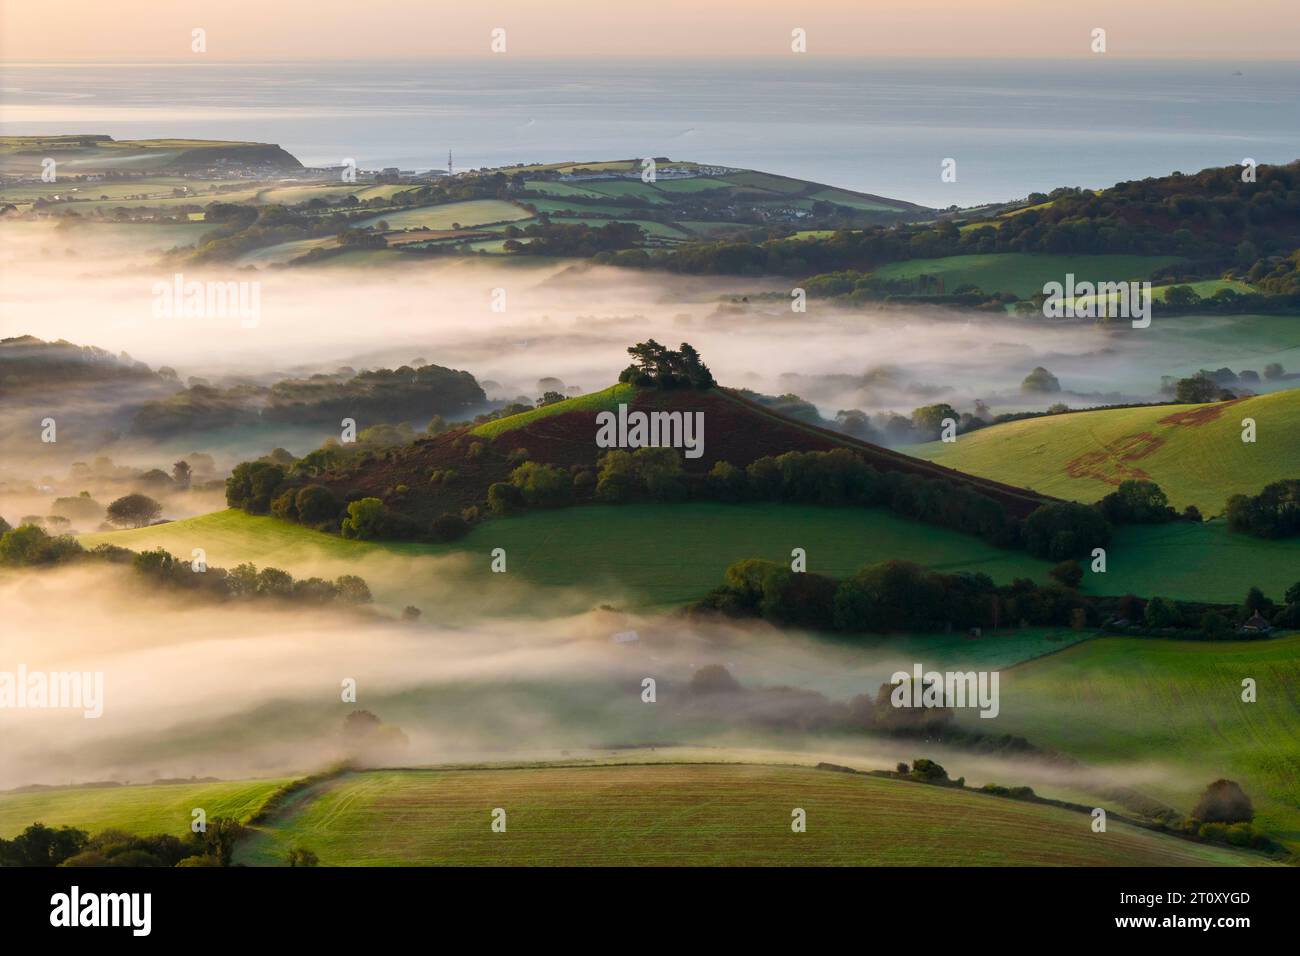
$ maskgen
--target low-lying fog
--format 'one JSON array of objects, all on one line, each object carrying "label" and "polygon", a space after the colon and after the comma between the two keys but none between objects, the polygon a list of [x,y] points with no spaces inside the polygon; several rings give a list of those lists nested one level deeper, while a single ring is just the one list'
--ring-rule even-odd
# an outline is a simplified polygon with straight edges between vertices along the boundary
[{"label": "low-lying fog", "polygon": [[[630,747],[675,745],[714,748],[714,759],[788,759],[791,752],[873,770],[928,754],[974,783],[994,781],[1073,793],[1079,789],[1181,782],[1173,770],[1153,765],[1088,768],[954,751],[925,741],[844,733],[809,733],[800,720],[823,704],[786,695],[778,708],[760,692],[728,697],[719,705],[691,687],[692,677],[705,665],[721,664],[750,692],[781,686],[820,693],[833,702],[873,693],[896,670],[910,670],[914,661],[903,653],[856,648],[755,625],[694,623],[675,617],[635,617],[608,610],[444,624],[436,608],[416,622],[343,611],[272,610],[263,606],[197,605],[139,589],[125,569],[87,565],[44,572],[0,573],[0,601],[7,619],[0,670],[103,672],[102,717],[87,719],[80,711],[0,708],[0,787],[110,780],[137,782],[196,775],[232,778],[300,773],[324,767],[350,750],[341,730],[347,714],[361,707],[401,730],[409,742],[368,758],[383,765],[545,758],[616,758]],[[1004,672],[1001,709],[1014,708],[1014,679]],[[643,702],[643,679],[657,681],[655,703]],[[342,701],[342,684],[355,680],[356,704]],[[924,660],[926,668],[943,668],[946,661]]]},{"label": "low-lying fog", "polygon": [[[410,743],[395,759],[408,763],[607,753],[617,745],[671,742],[840,754],[854,766],[881,767],[943,749],[919,742],[839,735],[830,740],[789,729],[758,729],[741,708],[710,714],[688,705],[685,689],[699,666],[722,662],[747,688],[789,684],[843,701],[874,690],[906,661],[755,627],[701,627],[676,618],[638,619],[603,610],[570,594],[516,592],[502,606],[530,608],[531,617],[480,620],[459,613],[464,577],[430,564],[359,568],[383,603],[418,587],[424,616],[414,623],[338,612],[182,605],[136,591],[125,572],[106,567],[0,573],[0,669],[104,671],[104,716],[90,720],[61,711],[0,709],[0,787],[198,775],[231,777],[311,771],[340,755],[342,718],[355,707],[339,700],[342,680],[357,680],[358,704],[399,727]],[[1198,344],[1155,323],[1149,331],[1117,330],[903,308],[851,311],[812,300],[805,315],[790,311],[788,283],[736,278],[690,278],[539,262],[417,259],[396,267],[272,270],[184,269],[184,280],[260,282],[257,321],[244,328],[238,316],[164,318],[154,315],[154,283],[171,283],[173,272],[137,241],[142,227],[61,227],[47,222],[0,225],[0,337],[28,334],[96,346],[217,382],[235,376],[260,381],[349,365],[358,369],[424,361],[471,371],[496,399],[535,394],[539,378],[554,377],[582,392],[607,386],[627,363],[626,346],[645,338],[696,345],[720,382],[772,394],[796,392],[831,417],[840,409],[898,410],[946,400],[963,412],[982,398],[994,413],[1060,401],[1082,404],[1150,398],[1164,376],[1208,363],[1255,368],[1258,360],[1207,334]],[[953,753],[949,769],[972,780],[1076,786],[1083,772]],[[7,478],[36,483],[0,506],[7,517],[46,513],[40,482],[56,469],[35,454],[26,433],[0,450]],[[1067,393],[1030,399],[1018,391],[1023,376],[1040,364],[1058,376]],[[1106,780],[1143,784],[1168,773],[1150,766],[1105,768]],[[167,469],[179,447],[134,448],[135,463]],[[263,453],[279,441],[263,435],[265,448],[222,447],[223,460]],[[185,436],[189,450],[214,453],[217,436]],[[658,679],[658,703],[641,703],[642,678]],[[611,635],[635,630],[639,641],[616,643]],[[220,508],[219,494],[193,503]]]},{"label": "low-lying fog", "polygon": [[[831,417],[842,408],[909,412],[920,404],[947,400],[963,411],[982,398],[994,413],[1062,401],[1081,406],[1155,396],[1162,375],[1192,371],[1211,360],[1235,368],[1256,366],[1259,357],[1237,346],[1175,339],[1156,321],[1147,331],[987,315],[974,318],[922,307],[848,310],[812,299],[803,315],[789,308],[790,281],[733,277],[693,277],[566,265],[547,260],[419,259],[392,266],[271,269],[167,267],[139,236],[167,226],[58,225],[41,221],[0,226],[0,266],[5,273],[0,336],[27,334],[120,350],[153,366],[170,365],[181,375],[266,381],[285,374],[353,367],[393,366],[417,359],[467,370],[489,383],[489,397],[533,396],[539,378],[550,376],[585,391],[610,385],[627,362],[626,345],[651,337],[672,345],[689,339],[722,383],[776,394],[795,391]],[[155,282],[172,287],[177,270],[188,281],[259,282],[256,326],[246,328],[238,315],[165,319],[155,316]],[[1020,381],[1038,364],[1058,376],[1065,393],[1047,398],[1020,394]],[[1216,323],[1210,320],[1177,320],[1186,326]]]}]

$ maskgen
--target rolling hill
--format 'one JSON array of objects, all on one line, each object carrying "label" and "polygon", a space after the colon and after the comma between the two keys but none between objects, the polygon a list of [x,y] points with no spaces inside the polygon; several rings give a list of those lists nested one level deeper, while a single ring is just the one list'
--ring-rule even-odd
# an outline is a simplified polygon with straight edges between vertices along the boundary
[{"label": "rolling hill", "polygon": [[[316,783],[251,830],[235,851],[237,865],[279,866],[290,848],[301,845],[316,852],[325,866],[465,865],[732,865],[1239,866],[1268,864],[1265,856],[1193,842],[1112,820],[1105,834],[1092,834],[1088,817],[1077,811],[875,776],[835,772],[809,766],[738,763],[719,751],[718,762],[690,763],[648,752],[616,762],[375,770],[347,773]],[[0,838],[9,838],[38,820],[51,827],[73,826],[95,834],[110,828],[137,834],[188,835],[193,807],[203,806],[209,814],[248,821],[286,780],[251,780],[0,792]],[[796,835],[789,826],[795,806],[807,812],[807,831]],[[491,832],[491,810],[506,809],[506,833]]]},{"label": "rolling hill", "polygon": [[[1040,745],[1067,752],[1089,763],[1151,768],[1140,785],[1143,791],[1188,813],[1205,786],[1218,776],[1237,780],[1253,799],[1257,825],[1293,849],[1300,847],[1300,726],[1295,719],[1297,695],[1300,691],[1300,634],[1266,641],[1234,642],[1194,642],[1112,637],[1089,641],[1009,669],[1003,673],[1003,706],[998,730],[1027,736]],[[1260,691],[1254,703],[1241,702],[1241,681],[1248,676],[1256,680]]]},{"label": "rolling hill", "polygon": [[119,171],[138,173],[172,173],[225,166],[289,171],[302,169],[302,164],[279,146],[252,142],[182,139],[118,140],[103,134],[71,134],[44,136],[0,136],[0,171],[22,175],[41,174],[43,158],[51,157],[61,166],[80,175]]},{"label": "rolling hill", "polygon": [[[655,179],[645,182],[640,159],[523,165],[446,175],[439,170],[403,174],[399,182],[361,170],[353,182],[343,182],[337,170],[307,169],[277,145],[203,140],[115,140],[105,135],[71,135],[0,137],[0,170],[33,180],[0,184],[0,201],[14,204],[13,214],[76,214],[88,221],[150,222],[203,221],[212,202],[253,207],[283,206],[292,213],[276,232],[232,244],[232,257],[240,264],[261,267],[299,260],[319,264],[339,256],[357,257],[335,239],[342,226],[370,230],[369,258],[386,262],[421,254],[462,253],[506,255],[505,241],[515,238],[525,249],[553,226],[598,230],[614,222],[636,225],[632,247],[660,248],[772,227],[848,228],[929,218],[934,211],[912,203],[757,171],[659,158]],[[587,257],[604,247],[571,237],[542,254]],[[46,157],[58,161],[57,183],[36,182]],[[345,217],[318,229],[327,216]],[[117,172],[130,173],[124,182],[113,179]]]},{"label": "rolling hill", "polygon": [[244,820],[250,818],[287,779],[161,783],[125,786],[38,788],[0,792],[0,839],[9,839],[38,820],[49,827],[74,826],[94,834],[106,829],[119,829],[140,835],[168,834],[182,838],[190,833],[192,808],[203,807],[210,817],[224,816]]},{"label": "rolling hill", "polygon": [[[742,468],[759,458],[791,451],[829,451],[840,447],[855,451],[880,472],[898,472],[956,482],[997,500],[1012,515],[1025,516],[1044,501],[1043,497],[1008,484],[976,477],[780,415],[725,388],[664,390],[619,385],[474,427],[458,429],[416,442],[352,469],[324,474],[317,479],[341,496],[377,496],[403,514],[424,525],[443,514],[485,501],[490,484],[507,480],[517,461],[513,453],[526,449],[528,460],[568,468],[595,468],[602,449],[596,445],[597,415],[626,403],[630,411],[702,413],[705,435],[701,457],[683,461],[686,472],[703,475],[721,460]],[[430,475],[454,471],[454,480],[430,482]],[[407,491],[395,495],[399,485]]]},{"label": "rolling hill", "polygon": [[[954,443],[936,442],[909,448],[912,454],[961,471],[1032,489],[1044,494],[1087,502],[1100,500],[1126,478],[1149,479],[1160,485],[1178,510],[1194,503],[1207,516],[1221,513],[1228,498],[1235,493],[1253,494],[1272,481],[1300,476],[1300,388],[1232,401],[1199,405],[1169,405],[1078,412],[1005,423],[959,436]],[[1255,444],[1242,442],[1242,420],[1253,417],[1258,428]]]},{"label": "rolling hill", "polygon": [[929,276],[942,281],[947,290],[951,291],[971,284],[987,293],[1008,292],[1025,299],[1041,291],[1045,282],[1061,281],[1067,273],[1075,273],[1077,283],[1147,278],[1155,270],[1179,261],[1176,257],[1133,255],[1056,255],[1040,253],[996,253],[960,255],[931,259],[917,259],[886,264],[873,272],[874,277],[887,280],[916,279],[921,276]]},{"label": "rolling hill", "polygon": [[[346,775],[317,785],[285,815],[274,817],[238,849],[235,860],[250,865],[278,865],[292,846],[312,848],[324,865],[893,865],[1187,866],[1260,864],[1263,857],[1191,843],[1116,822],[1103,834],[1091,833],[1089,816],[1067,810],[903,781],[802,767],[730,764],[649,764],[641,765],[373,771]],[[806,811],[807,832],[791,832],[792,808]],[[496,833],[490,828],[493,808],[506,810],[506,832]]]}]

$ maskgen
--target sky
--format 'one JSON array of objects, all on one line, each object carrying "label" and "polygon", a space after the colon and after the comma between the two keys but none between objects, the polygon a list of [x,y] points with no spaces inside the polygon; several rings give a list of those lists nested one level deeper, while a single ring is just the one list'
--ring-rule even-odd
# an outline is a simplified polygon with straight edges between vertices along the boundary
[{"label": "sky", "polygon": [[1236,6],[1216,0],[1106,0],[1066,3],[1056,0],[795,0],[653,0],[610,3],[603,0],[503,0],[482,3],[442,0],[137,0],[62,0],[54,5],[25,0],[0,0],[0,58],[16,60],[148,60],[190,58],[193,29],[205,30],[206,56],[215,59],[311,59],[488,55],[493,29],[505,29],[506,56],[757,56],[790,54],[792,29],[806,30],[808,54],[864,56],[1011,57],[1091,55],[1092,30],[1105,29],[1107,54],[1124,57],[1178,57],[1234,60],[1292,59],[1300,48],[1300,19],[1295,0],[1261,0]]}]

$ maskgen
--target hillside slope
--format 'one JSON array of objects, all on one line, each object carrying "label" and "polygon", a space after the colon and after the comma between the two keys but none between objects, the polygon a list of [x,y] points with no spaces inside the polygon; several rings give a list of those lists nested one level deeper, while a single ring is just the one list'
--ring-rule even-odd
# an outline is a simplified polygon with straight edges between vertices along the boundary
[{"label": "hillside slope", "polygon": [[[934,442],[909,449],[913,454],[960,471],[1023,486],[1045,494],[1087,502],[1099,500],[1127,478],[1154,480],[1179,510],[1193,503],[1208,516],[1221,513],[1230,495],[1256,492],[1272,481],[1300,476],[1300,388],[1233,401],[1198,405],[1178,405],[1077,412],[1001,424],[964,435],[952,443]],[[1253,444],[1242,441],[1242,420],[1255,419],[1258,439]]]},{"label": "hillside slope", "polygon": [[[367,495],[381,498],[392,508],[424,524],[441,514],[484,501],[490,484],[509,478],[513,453],[526,450],[528,460],[567,468],[594,468],[604,450],[596,445],[597,415],[626,403],[630,410],[703,413],[704,437],[701,456],[683,459],[683,467],[689,473],[706,474],[716,462],[725,461],[742,468],[761,457],[793,451],[825,451],[847,447],[880,471],[895,471],[964,483],[1001,503],[1011,515],[1024,516],[1042,503],[1043,497],[1011,485],[974,476],[779,415],[724,388],[662,390],[619,385],[472,428],[457,429],[435,437],[422,439],[344,472],[326,474],[317,479],[343,497]],[[455,472],[451,480],[431,481],[431,475]]]},{"label": "hillside slope", "polygon": [[[1116,822],[1102,835],[1092,833],[1088,816],[1068,810],[910,782],[800,767],[732,764],[651,764],[645,765],[378,771],[347,775],[317,786],[289,814],[271,821],[236,852],[239,863],[278,866],[291,846],[304,845],[318,854],[323,865],[993,865],[1120,866],[1257,865],[1268,861],[1259,856],[1191,843]],[[494,833],[487,824],[489,807],[506,809],[508,837]],[[807,812],[807,831],[795,835],[789,823],[795,806]]]},{"label": "hillside slope", "polygon": [[[1300,634],[1265,641],[1195,642],[1109,637],[1090,641],[1012,668],[1003,674],[1003,709],[998,719],[999,731],[1027,736],[1039,745],[1066,752],[1093,765],[1120,764],[1157,767],[1141,785],[1145,792],[1186,812],[1191,810],[1204,787],[1218,776],[1237,780],[1251,797],[1256,811],[1256,825],[1293,849],[1300,846],[1300,726],[1295,719],[1295,703],[1300,684]],[[1250,704],[1240,700],[1241,680],[1249,676],[1269,691]]]}]

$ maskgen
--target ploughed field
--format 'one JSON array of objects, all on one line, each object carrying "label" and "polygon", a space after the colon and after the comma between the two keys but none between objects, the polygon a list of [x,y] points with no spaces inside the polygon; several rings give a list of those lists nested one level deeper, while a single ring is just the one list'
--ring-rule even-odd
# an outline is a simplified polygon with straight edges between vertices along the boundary
[{"label": "ploughed field", "polygon": [[[1231,494],[1255,494],[1272,481],[1300,476],[1300,389],[1291,389],[1233,401],[1194,405],[1167,405],[1077,412],[1009,422],[959,436],[955,442],[934,442],[910,448],[911,453],[957,470],[1030,488],[1042,494],[1088,502],[1098,501],[1126,479],[1148,479],[1158,483],[1179,511],[1193,503],[1206,515],[1221,514]],[[1256,442],[1242,442],[1243,419],[1255,420]]]},{"label": "ploughed field", "polygon": [[[1192,843],[1112,821],[1102,834],[1092,832],[1090,817],[1083,813],[917,783],[794,766],[719,764],[651,764],[641,765],[371,771],[346,775],[319,784],[281,816],[274,817],[237,851],[236,861],[252,865],[280,865],[291,847],[311,848],[323,865],[936,865],[1165,866],[1259,864],[1263,857]],[[806,833],[792,832],[792,810],[806,811]],[[493,810],[505,810],[505,832],[492,831]]]}]

